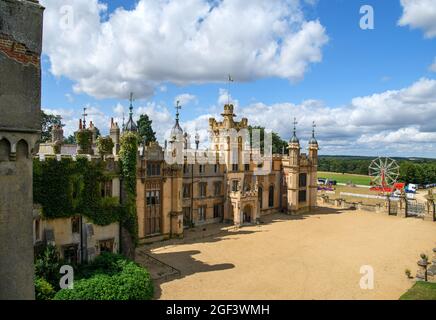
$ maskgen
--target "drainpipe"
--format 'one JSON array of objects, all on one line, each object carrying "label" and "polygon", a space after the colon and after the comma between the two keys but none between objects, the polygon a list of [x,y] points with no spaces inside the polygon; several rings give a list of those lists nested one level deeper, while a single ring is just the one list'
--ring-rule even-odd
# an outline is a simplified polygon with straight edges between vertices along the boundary
[{"label": "drainpipe", "polygon": [[[191,227],[193,223],[193,200],[194,186],[193,188],[194,180],[194,164],[191,164],[191,198],[190,219],[190,223]],[[196,160],[196,157],[195,158]]]},{"label": "drainpipe", "polygon": [[84,262],[84,254],[83,237],[83,218],[81,214],[79,219],[80,223],[80,261],[82,265]]}]

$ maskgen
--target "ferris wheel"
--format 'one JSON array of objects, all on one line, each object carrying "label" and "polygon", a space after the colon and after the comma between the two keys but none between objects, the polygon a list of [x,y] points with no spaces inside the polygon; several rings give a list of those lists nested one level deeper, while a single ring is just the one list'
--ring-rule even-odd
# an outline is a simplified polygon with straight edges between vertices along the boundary
[{"label": "ferris wheel", "polygon": [[399,170],[400,168],[396,161],[392,159],[387,157],[383,158],[384,157],[379,157],[371,162],[369,169],[369,174],[371,178],[372,184],[384,190],[390,189],[397,181],[400,173]]}]

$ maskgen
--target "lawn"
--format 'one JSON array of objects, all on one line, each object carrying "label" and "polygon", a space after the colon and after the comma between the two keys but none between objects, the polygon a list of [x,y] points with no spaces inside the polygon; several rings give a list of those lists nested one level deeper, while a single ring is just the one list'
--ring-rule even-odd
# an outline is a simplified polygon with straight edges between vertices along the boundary
[{"label": "lawn", "polygon": [[403,295],[401,296],[400,300],[436,300],[436,283],[420,282],[416,282],[416,284],[407,292]]},{"label": "lawn", "polygon": [[340,173],[324,172],[318,172],[318,178],[327,178],[332,180],[336,180],[339,183],[347,183],[351,182],[354,183],[352,184],[369,186],[370,184],[370,177],[368,176],[363,175],[345,174]]}]

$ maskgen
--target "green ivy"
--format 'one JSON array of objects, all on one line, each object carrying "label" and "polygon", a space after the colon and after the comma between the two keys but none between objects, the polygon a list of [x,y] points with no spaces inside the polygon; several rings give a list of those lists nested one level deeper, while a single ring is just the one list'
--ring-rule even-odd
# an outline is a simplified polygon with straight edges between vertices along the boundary
[{"label": "green ivy", "polygon": [[34,160],[34,202],[42,206],[42,216],[48,219],[63,218],[80,215],[87,217],[93,224],[105,226],[115,222],[123,221],[127,212],[125,207],[119,204],[119,198],[102,198],[101,193],[100,184],[112,178],[113,174],[105,173],[105,161],[96,161],[90,162],[85,158],[78,158],[76,162],[65,158],[58,161],[54,158],[49,157],[44,161]]},{"label": "green ivy", "polygon": [[137,222],[136,199],[136,172],[138,148],[138,137],[135,133],[127,132],[121,138],[121,142],[120,155],[121,173],[126,191],[125,208],[126,206],[126,214],[123,221],[123,225],[129,232],[137,245],[138,238],[138,227]]},{"label": "green ivy", "polygon": [[76,135],[77,143],[81,149],[80,153],[84,154],[88,154],[92,146],[92,132],[89,130],[88,130],[84,129],[86,130],[81,130],[77,132],[77,137]]},{"label": "green ivy", "polygon": [[114,144],[111,138],[109,137],[99,137],[97,140],[97,147],[99,151],[100,155],[106,155],[111,154],[114,147]]}]

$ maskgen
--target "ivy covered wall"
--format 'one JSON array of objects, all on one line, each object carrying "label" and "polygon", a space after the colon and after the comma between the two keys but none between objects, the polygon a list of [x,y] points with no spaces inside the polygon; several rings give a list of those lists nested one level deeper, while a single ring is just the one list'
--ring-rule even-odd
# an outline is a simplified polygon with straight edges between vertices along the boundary
[{"label": "ivy covered wall", "polygon": [[33,165],[34,169],[33,178],[34,202],[41,205],[42,209],[42,216],[47,219],[63,218],[78,215],[83,215],[96,225],[105,226],[115,222],[121,221],[126,214],[126,210],[125,206],[121,205],[118,197],[102,197],[101,192],[101,183],[112,179],[119,174],[114,171],[109,171],[105,169],[107,164],[105,161],[99,160],[88,161],[87,159],[78,157],[76,161],[66,158],[58,161],[54,158],[47,157],[45,161],[35,159]]},{"label": "ivy covered wall", "polygon": [[121,140],[121,147],[119,155],[121,167],[121,174],[123,181],[125,199],[123,199],[126,209],[126,214],[123,220],[123,227],[127,229],[132,237],[134,245],[136,246],[138,242],[138,223],[136,207],[136,189],[137,169],[138,147],[138,135],[132,132],[127,132],[122,135]]},{"label": "ivy covered wall", "polygon": [[[119,221],[122,226],[131,236],[133,247],[137,244],[138,233],[136,205],[136,178],[138,146],[138,136],[134,133],[127,132],[121,138],[121,149],[119,155],[119,162],[110,163],[100,158],[94,158],[89,162],[86,156],[78,155],[75,162],[70,158],[63,158],[59,161],[53,156],[47,156],[44,162],[34,158],[33,182],[34,202],[42,206],[42,216],[47,219],[65,218],[79,215],[83,215],[96,225],[105,226]],[[119,197],[102,197],[101,187],[104,182],[112,180],[115,176],[121,179],[121,202]]]}]

